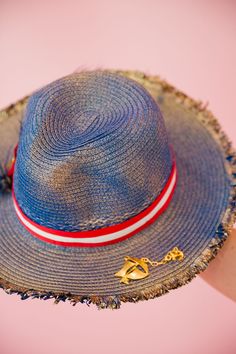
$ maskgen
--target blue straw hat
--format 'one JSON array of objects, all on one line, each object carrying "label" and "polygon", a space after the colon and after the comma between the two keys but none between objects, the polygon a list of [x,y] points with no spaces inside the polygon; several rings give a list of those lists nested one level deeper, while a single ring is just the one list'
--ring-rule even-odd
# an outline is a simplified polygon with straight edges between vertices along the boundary
[{"label": "blue straw hat", "polygon": [[130,71],[95,70],[74,73],[49,84],[0,112],[0,160],[1,166],[0,193],[0,286],[9,294],[18,293],[23,300],[30,297],[44,299],[54,298],[55,302],[68,300],[72,303],[94,303],[100,308],[119,308],[122,302],[133,302],[154,298],[187,283],[207,267],[230,232],[236,217],[236,152],[217,121],[201,102],[194,101],[157,77]]}]

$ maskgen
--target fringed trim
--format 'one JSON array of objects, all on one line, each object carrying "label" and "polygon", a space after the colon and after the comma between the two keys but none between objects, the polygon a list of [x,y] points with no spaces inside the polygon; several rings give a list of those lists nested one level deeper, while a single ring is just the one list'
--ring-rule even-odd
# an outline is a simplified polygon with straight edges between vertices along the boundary
[{"label": "fringed trim", "polygon": [[[12,187],[12,175],[9,174],[9,169],[12,162],[12,150],[16,147],[12,146],[14,147],[10,148],[6,154],[6,159],[3,165],[0,162],[0,193],[3,193],[11,191]],[[21,100],[16,103],[9,106],[5,109],[0,111],[0,124],[5,119],[14,115],[22,112],[25,107],[27,103],[29,95]],[[18,123],[20,124],[19,135],[20,136],[22,129],[22,120]]]},{"label": "fringed trim", "polygon": [[214,258],[221,247],[228,234],[227,232],[222,230],[222,226],[220,226],[217,231],[220,236],[212,239],[209,245],[188,269],[180,275],[162,283],[143,290],[139,293],[132,293],[124,295],[110,296],[79,296],[68,293],[59,294],[51,292],[41,292],[30,289],[17,289],[16,286],[0,278],[0,286],[8,295],[16,294],[20,296],[21,300],[32,299],[38,299],[45,300],[54,299],[54,303],[57,304],[61,302],[69,301],[74,306],[80,303],[89,306],[94,303],[98,309],[119,309],[122,302],[131,302],[135,303],[141,300],[146,300],[156,298],[169,292],[170,290],[175,289],[190,282],[196,275],[207,268],[209,262]]},{"label": "fringed trim", "polygon": [[4,166],[3,167],[0,163],[0,193],[4,193],[11,190],[12,186],[12,178],[7,175],[7,171]]},{"label": "fringed trim", "polygon": [[11,191],[12,187],[12,176],[11,176],[8,174],[9,170],[8,171],[8,166],[10,163],[9,159],[7,158],[3,166],[0,162],[0,193],[3,193]]},{"label": "fringed trim", "polygon": [[26,106],[29,97],[30,97],[29,95],[27,96],[13,104],[10,105],[4,109],[0,111],[0,123],[6,119],[7,118],[22,112]]},{"label": "fringed trim", "polygon": [[[236,152],[233,148],[232,144],[222,129],[217,120],[201,101],[196,101],[189,97],[158,77],[156,76],[149,76],[139,72],[123,71],[113,71],[134,79],[142,84],[148,80],[151,84],[158,85],[163,92],[172,94],[176,97],[176,101],[195,113],[196,117],[203,123],[218,143],[221,148],[223,156],[225,156],[225,165],[231,184],[231,190],[226,210],[222,218],[221,222],[218,226],[214,237],[200,255],[187,270],[173,278],[168,279],[162,283],[145,289],[138,293],[128,293],[124,295],[106,296],[79,296],[68,293],[58,294],[51,292],[41,292],[30,289],[20,288],[0,278],[0,287],[8,294],[17,294],[24,300],[31,298],[37,298],[43,300],[54,299],[54,303],[69,301],[74,306],[79,303],[90,305],[95,304],[99,310],[107,308],[114,309],[119,309],[122,302],[131,302],[135,303],[141,300],[146,300],[155,298],[167,293],[171,290],[177,288],[190,282],[198,274],[206,269],[210,261],[214,259],[230,233],[236,220]],[[28,97],[25,98],[4,110],[8,116],[14,114],[23,109],[26,104]]]}]

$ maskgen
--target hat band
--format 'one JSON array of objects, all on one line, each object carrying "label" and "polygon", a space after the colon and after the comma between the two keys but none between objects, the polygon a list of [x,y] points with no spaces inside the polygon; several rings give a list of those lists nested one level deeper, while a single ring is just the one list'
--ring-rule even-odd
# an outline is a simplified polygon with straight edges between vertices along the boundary
[{"label": "hat band", "polygon": [[157,198],[143,211],[129,219],[119,224],[109,226],[101,229],[84,231],[67,231],[55,230],[36,223],[26,216],[21,209],[16,199],[14,191],[14,183],[12,190],[13,202],[16,213],[23,226],[34,236],[46,242],[67,247],[92,247],[103,246],[121,241],[130,237],[143,229],[155,221],[162,212],[167,208],[175,189],[177,174],[176,165],[174,161],[171,172],[167,182],[164,188]]}]

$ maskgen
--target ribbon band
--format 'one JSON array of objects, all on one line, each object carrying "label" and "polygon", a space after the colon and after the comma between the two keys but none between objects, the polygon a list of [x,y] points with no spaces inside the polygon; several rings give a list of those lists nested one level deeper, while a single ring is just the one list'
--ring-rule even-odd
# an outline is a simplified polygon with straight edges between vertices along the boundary
[{"label": "ribbon band", "polygon": [[55,230],[36,223],[26,216],[21,209],[16,199],[14,191],[14,183],[12,191],[14,208],[19,219],[23,226],[34,236],[44,241],[57,245],[68,247],[92,247],[103,246],[121,241],[130,237],[143,229],[155,221],[162,212],[168,207],[176,186],[177,173],[175,161],[173,161],[172,169],[168,180],[164,188],[157,198],[153,201],[151,205],[138,214],[119,224],[113,225],[99,229],[84,231],[67,231]]}]

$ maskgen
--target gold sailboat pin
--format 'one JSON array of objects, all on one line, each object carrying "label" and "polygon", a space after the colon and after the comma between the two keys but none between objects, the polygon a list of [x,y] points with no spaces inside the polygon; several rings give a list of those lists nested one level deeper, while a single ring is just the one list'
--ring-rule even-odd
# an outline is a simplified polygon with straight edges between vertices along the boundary
[{"label": "gold sailboat pin", "polygon": [[171,251],[168,252],[164,258],[160,261],[151,261],[150,259],[146,258],[141,258],[141,259],[133,257],[127,256],[124,258],[125,262],[121,270],[116,273],[115,274],[116,277],[120,277],[121,278],[120,282],[128,285],[130,280],[139,280],[144,278],[148,276],[149,274],[148,264],[155,267],[161,265],[165,264],[171,261],[182,261],[184,257],[184,253],[178,247],[174,247]]}]

